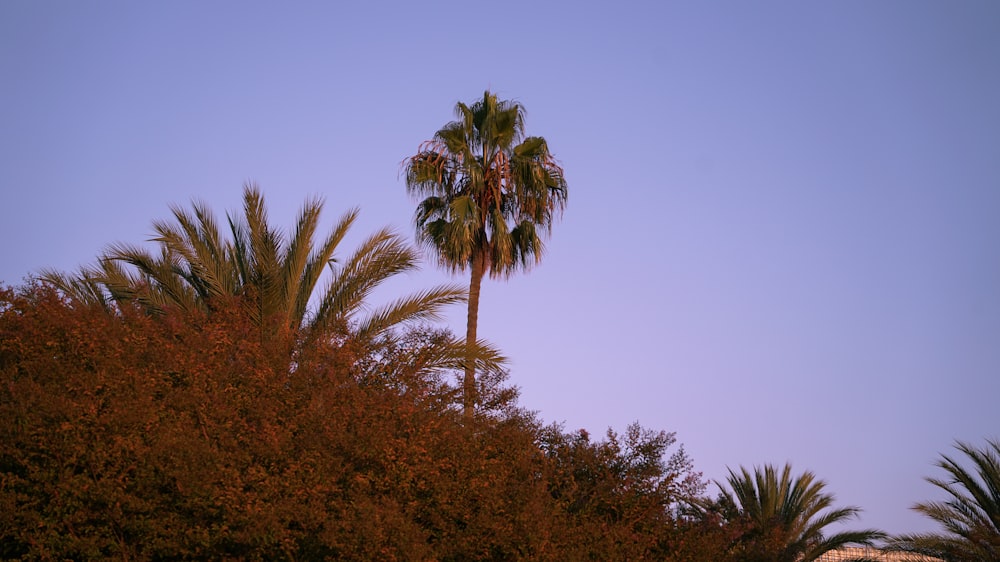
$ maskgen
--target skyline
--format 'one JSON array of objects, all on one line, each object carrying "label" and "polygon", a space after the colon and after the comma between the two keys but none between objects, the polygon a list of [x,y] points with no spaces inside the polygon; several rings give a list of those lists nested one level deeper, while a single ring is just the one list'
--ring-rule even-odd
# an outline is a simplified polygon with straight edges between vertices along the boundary
[{"label": "skyline", "polygon": [[[633,422],[676,433],[705,477],[724,481],[727,467],[791,463],[824,479],[841,502],[864,508],[859,526],[904,533],[934,528],[908,506],[938,496],[922,478],[936,475],[932,462],[958,439],[978,444],[1000,433],[996,399],[1000,392],[1000,134],[999,6],[986,2],[951,4],[900,1],[866,5],[632,3],[622,7],[507,4],[498,44],[479,48],[467,22],[495,22],[488,7],[393,4],[348,7],[178,3],[170,6],[11,2],[0,5],[0,120],[1,233],[5,240],[0,281],[12,285],[45,266],[67,271],[92,262],[108,243],[147,241],[153,220],[169,218],[169,207],[203,199],[220,216],[238,209],[244,181],[261,185],[273,223],[288,227],[307,196],[325,196],[325,226],[356,205],[362,210],[345,248],[387,223],[412,239],[415,201],[407,196],[399,165],[451,118],[456,101],[472,102],[487,88],[526,106],[526,134],[544,136],[569,179],[568,205],[539,266],[506,282],[484,282],[478,332],[511,357],[511,381],[522,389],[521,403],[545,419],[600,435]],[[467,278],[447,275],[428,257],[421,273],[387,284],[387,296]],[[450,329],[463,334],[464,307],[447,318]]]}]

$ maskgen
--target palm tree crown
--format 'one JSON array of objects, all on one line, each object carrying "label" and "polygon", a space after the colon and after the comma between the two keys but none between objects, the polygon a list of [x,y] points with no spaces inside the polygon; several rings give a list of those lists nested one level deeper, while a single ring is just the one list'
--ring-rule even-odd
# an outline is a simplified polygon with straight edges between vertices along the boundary
[{"label": "palm tree crown", "polygon": [[508,275],[519,268],[526,268],[540,259],[544,246],[536,229],[550,230],[555,217],[565,207],[567,188],[562,171],[550,153],[543,137],[524,137],[524,107],[515,102],[499,99],[488,91],[481,100],[469,105],[459,102],[455,111],[457,119],[443,127],[406,162],[406,180],[410,194],[422,197],[415,219],[419,239],[431,245],[437,252],[442,264],[454,270],[463,270],[477,259],[483,260],[486,270],[491,276]]},{"label": "palm tree crown", "polygon": [[[418,265],[418,254],[390,229],[381,229],[364,240],[358,248],[341,263],[333,256],[358,215],[356,208],[344,214],[325,238],[315,243],[323,201],[316,199],[307,200],[289,237],[269,224],[262,193],[255,185],[245,186],[242,217],[229,217],[230,238],[224,237],[213,214],[204,204],[194,203],[192,213],[173,206],[174,222],[154,221],[158,254],[132,244],[114,244],[94,267],[84,267],[76,277],[46,271],[42,277],[81,301],[107,306],[116,302],[137,302],[153,313],[162,313],[168,308],[211,310],[216,298],[240,297],[250,318],[264,330],[283,332],[302,329],[323,331],[334,327],[349,328],[353,336],[364,339],[376,337],[402,322],[436,319],[443,306],[465,300],[464,290],[454,286],[443,286],[417,293],[363,314],[366,300],[377,286],[394,275],[415,269]],[[333,275],[311,307],[321,275],[328,265]]]},{"label": "palm tree crown", "polygon": [[967,468],[951,457],[943,454],[936,465],[945,471],[946,478],[927,478],[928,482],[947,493],[948,499],[943,501],[919,503],[913,507],[942,526],[944,532],[899,536],[890,541],[890,548],[931,556],[950,562],[1000,561],[1000,440],[988,440],[986,446],[980,449],[959,441],[954,447],[968,459],[971,468]]},{"label": "palm tree crown", "polygon": [[790,465],[786,464],[780,475],[772,465],[754,469],[753,473],[742,467],[739,472],[729,471],[728,483],[732,493],[718,483],[721,492],[720,503],[730,508],[730,512],[724,514],[729,521],[740,526],[744,531],[734,548],[741,551],[740,560],[769,560],[779,562],[809,562],[832,550],[854,544],[869,545],[885,535],[880,531],[870,530],[841,532],[827,536],[823,531],[831,525],[856,517],[860,510],[855,507],[833,508],[834,496],[824,491],[825,483],[808,470],[796,478],[792,478]]},{"label": "palm tree crown", "polygon": [[[563,210],[566,202],[567,186],[562,170],[553,157],[543,137],[524,137],[524,108],[517,102],[499,99],[487,90],[481,99],[470,105],[459,102],[455,108],[456,119],[437,131],[432,139],[423,143],[416,154],[404,162],[406,182],[409,193],[420,199],[415,216],[417,238],[435,251],[442,265],[456,272],[471,268],[466,345],[476,345],[479,294],[483,275],[507,276],[520,269],[526,269],[540,260],[544,247],[539,230],[548,233],[555,219]],[[465,383],[465,412],[470,417],[475,403],[475,373],[471,361],[467,361]]]}]

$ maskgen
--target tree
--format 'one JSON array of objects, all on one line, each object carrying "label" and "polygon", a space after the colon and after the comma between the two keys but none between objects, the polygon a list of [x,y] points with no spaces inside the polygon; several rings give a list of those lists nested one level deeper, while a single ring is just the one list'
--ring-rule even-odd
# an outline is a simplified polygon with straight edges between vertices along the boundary
[{"label": "tree", "polygon": [[609,431],[606,441],[591,441],[585,433],[566,434],[556,425],[544,429],[534,415],[509,404],[479,418],[472,433],[450,399],[461,390],[428,366],[427,341],[441,337],[440,332],[408,327],[400,338],[359,341],[325,338],[301,349],[292,377],[277,350],[254,337],[258,329],[238,298],[217,300],[212,310],[169,308],[153,316],[135,301],[124,301],[114,315],[97,306],[83,306],[47,285],[38,283],[15,290],[0,288],[0,559],[431,560],[686,560],[671,556],[669,505],[701,489],[682,448],[667,456],[675,436],[631,426],[621,435]]},{"label": "tree", "polygon": [[[239,298],[247,315],[258,329],[260,340],[289,343],[292,334],[318,336],[337,329],[359,340],[372,340],[404,323],[437,319],[442,307],[466,300],[465,292],[457,286],[441,286],[409,295],[364,314],[367,299],[386,279],[418,268],[418,255],[399,235],[384,227],[361,242],[360,246],[342,262],[334,255],[359,214],[356,208],[345,213],[323,240],[316,239],[323,202],[319,199],[307,200],[299,214],[294,231],[288,237],[269,223],[263,196],[255,184],[244,187],[242,217],[228,216],[230,238],[223,235],[213,214],[203,203],[194,203],[192,212],[173,206],[174,222],[154,221],[158,254],[134,244],[115,244],[100,258],[97,266],[84,267],[75,277],[48,270],[41,277],[79,301],[109,308],[124,302],[138,303],[149,312],[160,316],[169,308],[211,311],[226,299]],[[480,362],[496,369],[501,357],[484,343],[473,350]],[[321,275],[328,265],[332,276],[323,290],[316,294]],[[465,360],[468,348],[443,359],[458,363]]]},{"label": "tree", "polygon": [[421,144],[416,154],[404,161],[407,189],[412,196],[421,197],[415,216],[417,238],[435,251],[441,264],[453,271],[471,270],[466,337],[467,353],[463,386],[465,416],[472,417],[476,402],[474,350],[477,340],[478,310],[483,276],[506,277],[518,270],[525,270],[540,260],[544,247],[539,231],[550,232],[553,222],[566,205],[567,187],[562,170],[553,157],[543,137],[524,137],[524,107],[515,101],[499,99],[487,90],[481,99],[470,105],[459,102],[455,109],[456,119],[437,131],[432,139]]},{"label": "tree", "polygon": [[932,556],[949,562],[1000,561],[1000,440],[988,440],[985,447],[977,448],[967,443],[957,441],[955,448],[962,453],[971,464],[971,468],[967,468],[951,457],[942,455],[936,466],[945,471],[946,478],[927,478],[928,482],[947,493],[948,499],[944,501],[917,503],[913,509],[936,521],[945,532],[905,535],[893,538],[888,546],[892,549]]},{"label": "tree", "polygon": [[[153,317],[138,306],[122,306],[117,314],[72,302],[42,284],[15,291],[0,288],[0,513],[0,559],[374,559],[434,558],[423,523],[411,513],[419,493],[433,496],[456,485],[435,476],[444,466],[477,469],[476,459],[452,455],[454,435],[466,439],[446,398],[453,391],[436,383],[427,369],[413,369],[412,357],[401,356],[390,378],[372,379],[371,362],[353,360],[352,355],[385,354],[377,341],[363,347],[329,338],[303,349],[293,377],[268,355],[276,352],[253,337],[257,329],[237,299],[217,302],[213,311],[169,309]],[[508,478],[513,486],[525,478]]]},{"label": "tree", "polygon": [[609,428],[603,441],[592,441],[589,434],[582,430],[569,435],[556,424],[545,429],[541,443],[552,472],[547,479],[552,497],[569,520],[570,539],[563,560],[654,560],[670,559],[662,544],[665,536],[671,535],[675,524],[673,509],[681,502],[691,501],[703,491],[705,485],[682,446],[668,455],[668,451],[677,441],[674,433],[650,431],[633,422],[622,435]]},{"label": "tree", "polygon": [[753,473],[742,467],[738,473],[730,469],[728,480],[731,492],[718,482],[720,498],[706,509],[720,512],[727,524],[736,525],[741,532],[732,546],[732,553],[738,559],[747,562],[755,560],[777,562],[811,562],[827,552],[853,544],[869,545],[885,536],[878,530],[846,531],[826,536],[823,531],[831,525],[841,523],[857,516],[860,510],[855,507],[832,508],[835,497],[824,491],[825,483],[808,471],[793,479],[790,465],[786,464],[780,475],[774,467],[769,465],[755,469]]}]

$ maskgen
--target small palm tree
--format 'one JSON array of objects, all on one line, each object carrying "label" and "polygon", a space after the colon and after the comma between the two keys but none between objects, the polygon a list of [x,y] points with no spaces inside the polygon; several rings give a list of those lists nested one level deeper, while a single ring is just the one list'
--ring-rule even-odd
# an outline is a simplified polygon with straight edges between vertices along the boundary
[{"label": "small palm tree", "polygon": [[827,552],[849,545],[870,545],[886,535],[876,530],[848,531],[826,536],[823,531],[831,525],[840,523],[857,516],[860,510],[855,507],[833,508],[834,496],[824,491],[825,483],[808,470],[793,480],[790,465],[786,464],[780,475],[772,465],[754,469],[753,473],[742,467],[739,472],[729,471],[728,482],[731,492],[717,482],[721,493],[717,506],[722,506],[721,512],[728,524],[736,525],[741,532],[733,547],[735,558],[743,561],[764,560],[775,562],[812,562]]},{"label": "small palm tree", "polygon": [[[348,328],[354,338],[370,341],[402,323],[436,319],[443,306],[466,300],[461,287],[442,286],[419,292],[366,313],[366,300],[381,283],[397,274],[413,270],[418,266],[418,255],[398,234],[383,228],[367,238],[341,263],[333,256],[358,215],[357,209],[346,212],[317,246],[315,239],[323,203],[318,199],[308,200],[302,209],[290,238],[269,224],[263,197],[257,186],[247,185],[244,190],[243,216],[229,219],[231,238],[224,237],[213,214],[204,204],[194,203],[192,213],[173,206],[174,222],[154,221],[157,254],[135,245],[115,243],[100,259],[96,267],[85,267],[75,277],[48,271],[41,276],[81,302],[111,307],[113,303],[136,302],[155,315],[170,308],[210,310],[217,299],[240,297],[250,318],[261,328],[262,338],[298,330],[321,332],[334,328]],[[312,306],[310,306],[323,271],[328,265],[333,275]]]},{"label": "small palm tree", "polygon": [[955,448],[965,456],[972,468],[967,468],[951,457],[943,454],[936,465],[945,471],[946,478],[927,478],[928,482],[947,493],[948,499],[944,501],[917,503],[913,509],[931,518],[942,526],[945,532],[907,535],[892,538],[888,548],[931,556],[950,562],[973,562],[1000,561],[1000,440],[988,440],[986,446],[980,449],[963,442],[956,443]]},{"label": "small palm tree", "polygon": [[437,254],[441,264],[453,271],[472,270],[469,289],[466,343],[468,350],[463,388],[465,415],[471,418],[476,401],[475,363],[471,360],[477,341],[478,312],[481,283],[484,276],[505,277],[516,271],[526,269],[540,260],[544,247],[539,230],[548,232],[566,202],[567,188],[562,169],[555,161],[543,137],[524,137],[524,108],[517,102],[499,99],[487,90],[481,99],[470,105],[459,102],[455,110],[456,118],[435,133],[433,139],[422,144],[417,153],[404,162],[407,187],[411,195],[422,198],[416,211],[415,222],[418,240],[430,246]]}]

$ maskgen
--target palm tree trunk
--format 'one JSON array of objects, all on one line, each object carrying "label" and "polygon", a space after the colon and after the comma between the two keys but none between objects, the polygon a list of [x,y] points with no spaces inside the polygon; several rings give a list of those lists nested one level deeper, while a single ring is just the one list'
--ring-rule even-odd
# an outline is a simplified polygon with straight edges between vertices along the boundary
[{"label": "palm tree trunk", "polygon": [[476,382],[475,377],[478,312],[481,285],[485,270],[485,255],[474,255],[471,266],[471,279],[468,298],[465,370],[463,389],[463,410],[464,416],[468,422],[472,422],[476,400]]}]

